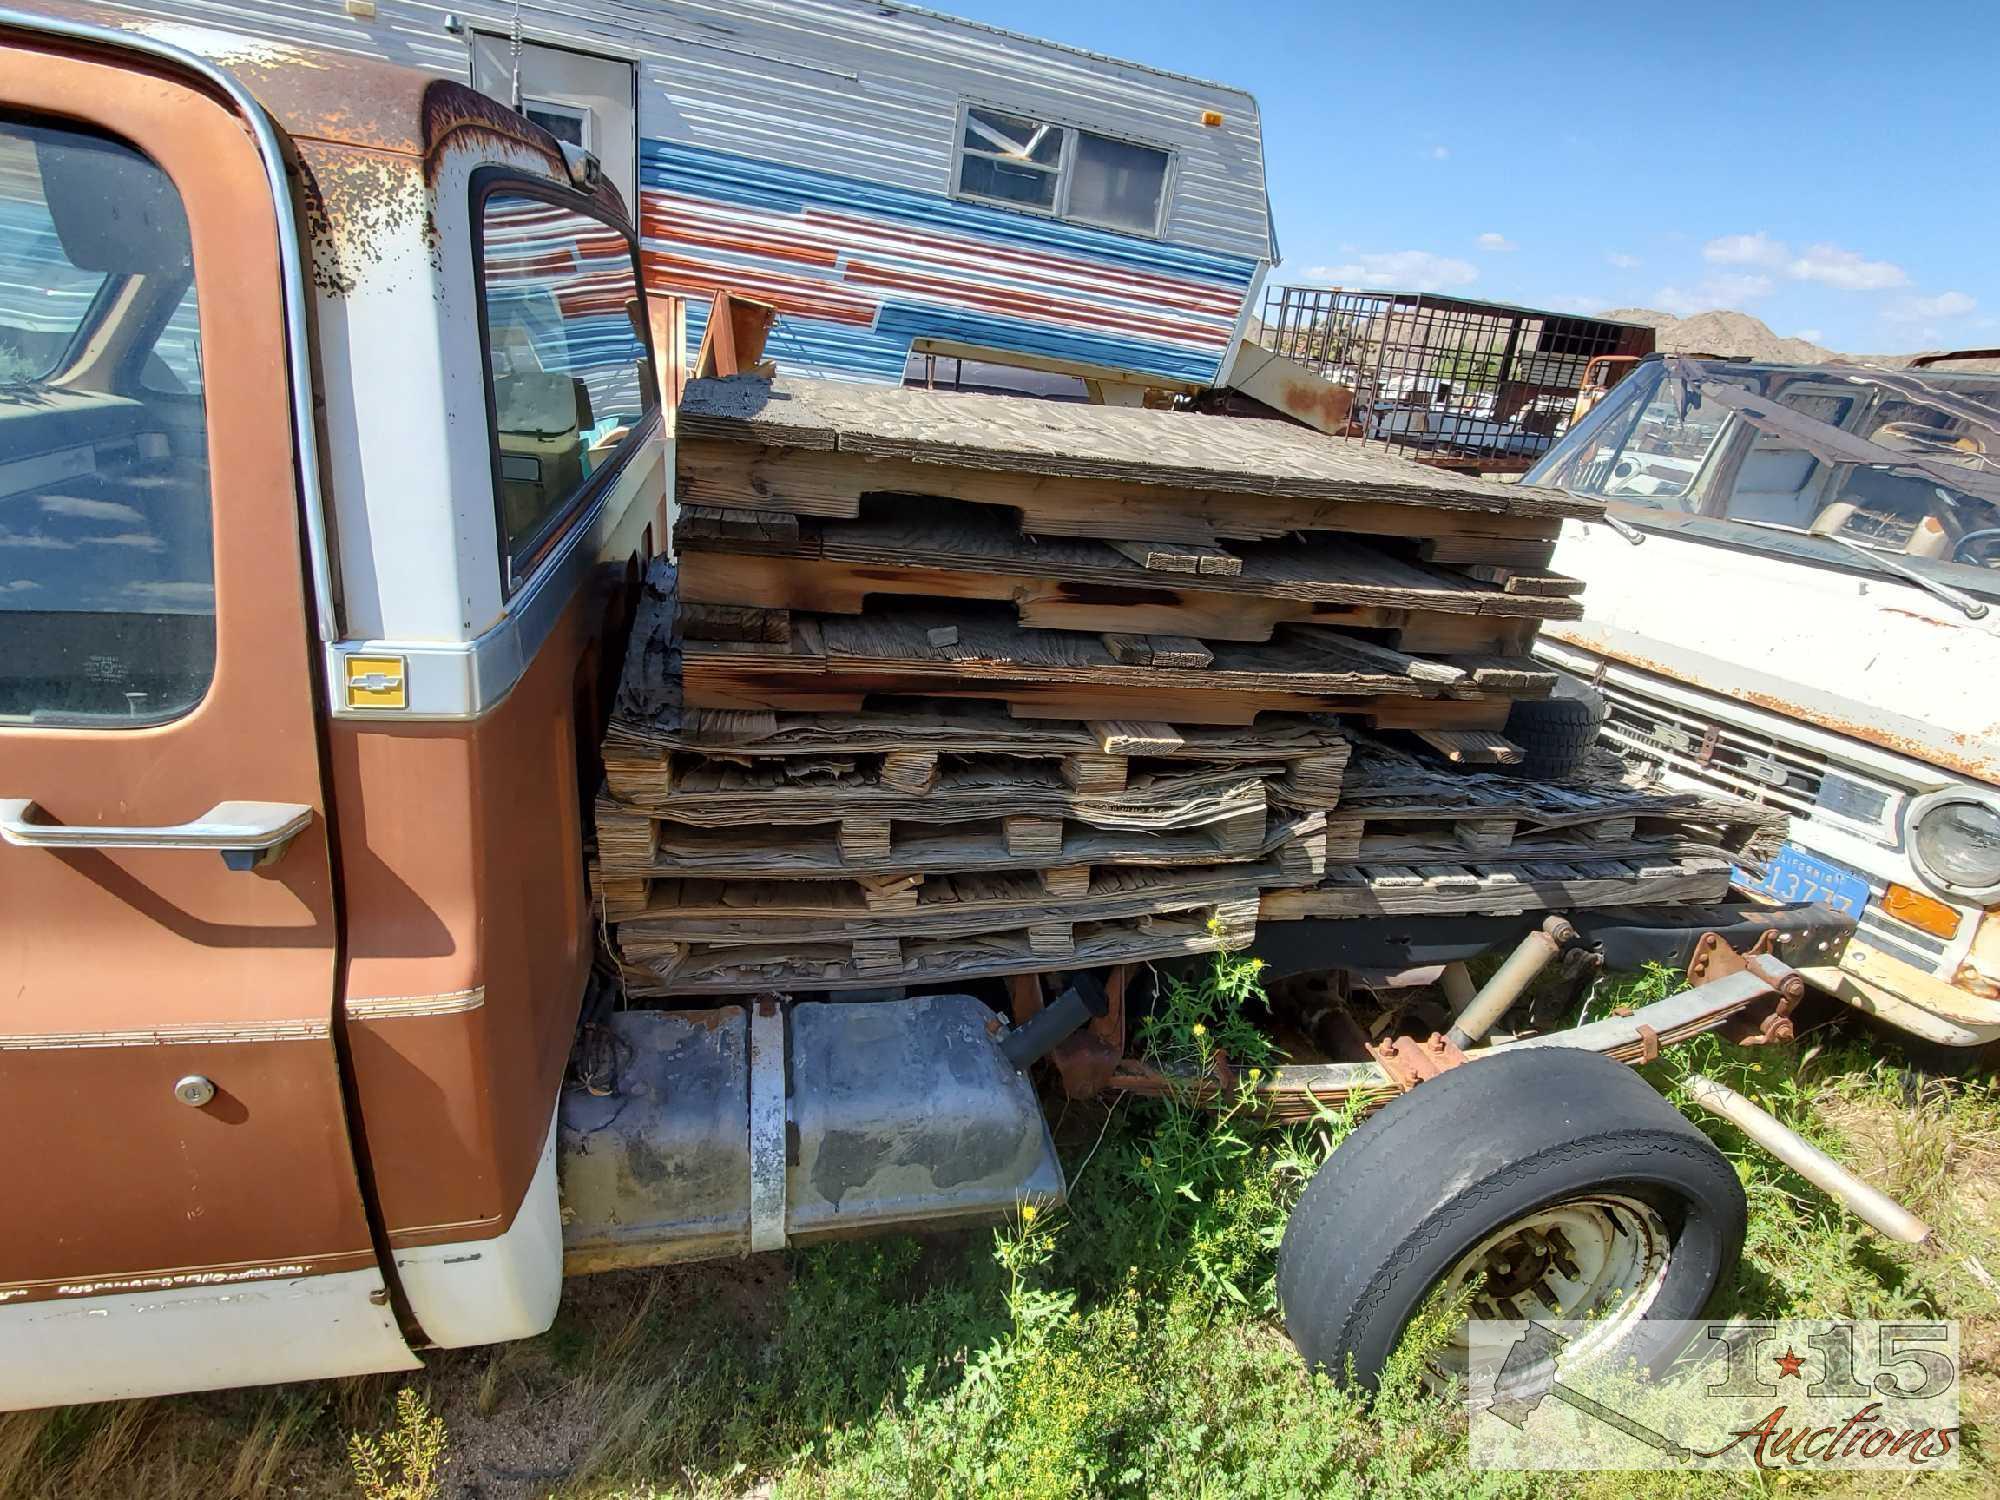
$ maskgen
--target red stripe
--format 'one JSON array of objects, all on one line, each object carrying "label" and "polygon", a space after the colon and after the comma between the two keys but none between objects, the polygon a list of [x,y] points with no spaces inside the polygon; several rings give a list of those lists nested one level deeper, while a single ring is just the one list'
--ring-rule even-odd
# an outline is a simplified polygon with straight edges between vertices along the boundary
[{"label": "red stripe", "polygon": [[642,254],[648,286],[666,292],[683,292],[708,297],[723,289],[747,293],[772,303],[783,311],[816,319],[871,327],[878,307],[876,300],[841,288],[839,284],[810,278],[792,277],[751,268],[715,264],[648,249]]},{"label": "red stripe", "polygon": [[960,283],[852,261],[845,268],[846,280],[887,288],[925,292],[945,302],[1017,317],[1024,317],[1126,333],[1150,333],[1177,342],[1209,347],[1220,340],[1217,334],[1187,325],[1119,314],[1101,306],[1054,298],[1037,298],[989,290]]}]

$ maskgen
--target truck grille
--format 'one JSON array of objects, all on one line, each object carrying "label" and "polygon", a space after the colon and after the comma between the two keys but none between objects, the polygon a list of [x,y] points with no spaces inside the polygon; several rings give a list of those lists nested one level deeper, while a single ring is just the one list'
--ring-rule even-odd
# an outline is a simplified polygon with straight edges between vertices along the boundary
[{"label": "truck grille", "polygon": [[1605,681],[1597,685],[1609,705],[1602,736],[1623,752],[1674,769],[1679,774],[1725,792],[1806,818],[1813,815],[1828,769],[1826,757],[1773,738],[1711,720],[1624,683]]}]

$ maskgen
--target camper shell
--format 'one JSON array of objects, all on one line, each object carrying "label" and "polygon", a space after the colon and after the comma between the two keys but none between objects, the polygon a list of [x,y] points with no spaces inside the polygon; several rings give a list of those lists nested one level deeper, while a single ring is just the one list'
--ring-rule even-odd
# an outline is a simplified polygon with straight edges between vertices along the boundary
[{"label": "camper shell", "polygon": [[686,298],[690,344],[699,344],[711,298],[724,287],[779,310],[765,351],[782,372],[899,384],[915,358],[941,354],[1086,378],[1113,400],[1216,384],[1277,249],[1265,187],[1259,106],[1248,92],[905,5],[852,0],[732,0],[694,14],[659,0],[608,8],[476,0],[450,9],[398,0],[341,9],[292,1],[247,9],[195,0],[133,6],[133,24],[167,40],[217,27],[330,57],[382,59],[468,84],[594,154],[634,215],[650,292]]}]

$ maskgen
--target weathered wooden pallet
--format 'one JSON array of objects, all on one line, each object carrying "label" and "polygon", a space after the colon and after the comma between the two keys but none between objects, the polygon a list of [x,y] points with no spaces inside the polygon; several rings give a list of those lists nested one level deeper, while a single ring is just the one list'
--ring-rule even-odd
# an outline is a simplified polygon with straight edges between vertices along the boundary
[{"label": "weathered wooden pallet", "polygon": [[931,463],[682,438],[678,445],[677,492],[683,503],[770,516],[857,518],[865,496],[889,494],[928,496],[1006,508],[1016,514],[1021,531],[1037,537],[1070,536],[1216,548],[1226,540],[1271,540],[1297,532],[1324,532],[1415,540],[1425,561],[1542,570],[1553,557],[1560,519],[1465,507],[1436,507],[1394,487],[1359,492],[1351,499],[1233,492],[1078,477],[1027,476]]},{"label": "weathered wooden pallet", "polygon": [[1407,834],[1425,823],[1484,824],[1491,836],[1505,823],[1525,835],[1571,830],[1586,838],[1610,842],[1665,836],[1693,837],[1734,851],[1761,837],[1783,833],[1788,821],[1784,811],[1722,794],[1629,784],[1614,777],[1593,775],[1558,784],[1468,771],[1446,772],[1380,741],[1360,740],[1345,773],[1342,812],[1328,820],[1330,845],[1398,832]]},{"label": "weathered wooden pallet", "polygon": [[1121,481],[1134,486],[1220,492],[1235,497],[1299,497],[1351,502],[1373,499],[1409,506],[1533,518],[1593,517],[1601,507],[1557,491],[1494,483],[1436,471],[1363,443],[1339,442],[1290,424],[1112,407],[1020,402],[1004,398],[787,378],[769,382],[741,379],[690,384],[678,414],[678,436],[684,445],[712,441],[1021,476]]},{"label": "weathered wooden pallet", "polygon": [[[683,598],[694,603],[812,612],[859,614],[869,598],[894,595],[1010,602],[1026,626],[1099,631],[1182,634],[1204,640],[1263,641],[1284,622],[1395,631],[1403,649],[1526,649],[1534,620],[1579,618],[1583,607],[1572,598],[1510,593],[1496,585],[1402,559],[1349,537],[1239,545],[1233,553],[1066,538],[1028,539],[990,508],[932,499],[890,500],[862,520],[797,522],[790,537],[744,541],[729,512],[709,507],[686,507],[676,531]],[[744,617],[737,627],[768,639],[769,617]]]},{"label": "weathered wooden pallet", "polygon": [[839,836],[838,825],[814,825],[802,828],[707,829],[645,821],[651,853],[636,843],[606,847],[600,834],[598,866],[603,877],[842,878],[856,875],[933,873],[994,869],[1048,869],[1100,864],[1179,865],[1255,859],[1295,835],[1312,831],[1322,816],[1316,812],[1271,819],[1262,807],[1201,827],[1153,832],[1094,828],[1078,821],[1038,817],[996,818],[935,828],[921,823],[891,824],[887,840]]},{"label": "weathered wooden pallet", "polygon": [[638,959],[679,944],[718,945],[968,935],[1046,923],[1137,919],[1145,915],[1255,898],[1261,889],[1295,877],[1275,861],[1175,868],[1119,867],[1081,868],[1076,889],[1051,889],[1035,871],[965,873],[927,877],[912,890],[912,900],[894,908],[871,904],[870,894],[847,881],[657,881],[644,911],[621,919],[617,929],[619,951]]},{"label": "weathered wooden pallet", "polygon": [[954,767],[969,759],[1009,758],[1019,764],[1052,766],[1063,783],[1079,793],[1106,794],[1124,791],[1134,780],[1188,765],[1278,767],[1270,781],[1294,808],[1321,808],[1336,805],[1350,745],[1341,731],[1314,721],[1273,719],[1263,726],[1239,728],[1119,721],[1025,723],[1001,713],[945,703],[917,703],[907,710],[828,715],[687,711],[671,730],[642,720],[615,718],[601,750],[608,788],[616,798],[635,808],[663,808],[687,778],[705,766],[802,767],[778,772],[798,780],[813,777],[824,762],[852,768],[852,775],[910,794],[925,794]]},{"label": "weathered wooden pallet", "polygon": [[1198,829],[1153,834],[1097,830],[1076,824],[1029,828],[1010,848],[1004,819],[937,832],[918,825],[892,833],[887,859],[878,857],[879,847],[845,848],[831,828],[741,833],[650,824],[657,836],[650,858],[641,860],[636,849],[601,850],[589,869],[593,896],[607,921],[621,922],[654,910],[669,881],[789,883],[834,881],[841,889],[812,911],[849,907],[855,898],[869,911],[907,911],[921,904],[932,879],[1011,871],[1031,873],[1050,897],[1080,896],[1109,878],[1113,868],[1179,869],[1234,863],[1246,867],[1245,880],[1260,886],[1312,884],[1326,871],[1322,843],[1310,837],[1319,827],[1319,813],[1254,822],[1251,817]]},{"label": "weathered wooden pallet", "polygon": [[1513,915],[1532,910],[1718,901],[1728,892],[1731,861],[1706,854],[1653,861],[1604,859],[1559,861],[1443,862],[1410,866],[1393,864],[1329,865],[1325,879],[1311,888],[1266,891],[1260,909],[1262,920],[1379,915]]},{"label": "weathered wooden pallet", "polygon": [[[687,705],[703,708],[853,712],[873,694],[999,699],[1018,717],[1115,716],[1192,723],[1247,723],[1263,712],[1361,713],[1393,726],[1496,728],[1504,724],[1507,698],[1546,695],[1556,681],[1552,672],[1527,661],[1474,657],[1460,661],[1415,657],[1331,632],[1289,628],[1270,645],[1217,644],[1207,667],[1133,665],[1102,639],[1065,632],[1020,630],[1009,621],[940,609],[900,608],[854,617],[796,617],[789,647],[753,642],[685,642],[682,691]],[[1394,699],[1461,699],[1463,711],[1412,714],[1393,711]],[[948,644],[933,644],[931,632],[949,627],[956,633]]]},{"label": "weathered wooden pallet", "polygon": [[676,779],[673,792],[643,810],[606,796],[597,803],[600,840],[607,824],[651,819],[703,827],[812,824],[860,818],[943,824],[988,819],[999,813],[1074,819],[1096,827],[1153,830],[1198,826],[1264,807],[1266,778],[1278,776],[1282,766],[1173,764],[1118,787],[1073,784],[1053,762],[1019,761],[1009,757],[962,757],[919,787],[911,784],[919,768],[908,761],[891,764],[891,773],[902,785],[829,759],[768,761],[743,766],[720,761],[700,762]]},{"label": "weathered wooden pallet", "polygon": [[767,989],[830,990],[961,981],[984,976],[1091,967],[1208,952],[1247,943],[1255,931],[1255,896],[1116,921],[1070,923],[1057,921],[967,935],[694,947],[677,956],[662,955],[644,964],[624,962],[628,993],[639,996],[732,993]]}]

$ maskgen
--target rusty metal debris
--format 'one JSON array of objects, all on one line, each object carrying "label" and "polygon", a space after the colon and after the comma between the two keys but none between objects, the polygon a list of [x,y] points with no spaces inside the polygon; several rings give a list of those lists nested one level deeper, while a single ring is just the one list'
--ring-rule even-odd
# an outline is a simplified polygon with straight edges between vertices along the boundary
[{"label": "rusty metal debris", "polygon": [[1405,1092],[1419,1084],[1465,1062],[1466,1054],[1443,1034],[1434,1033],[1425,1040],[1406,1035],[1387,1038],[1368,1047],[1369,1053],[1401,1091]]}]

